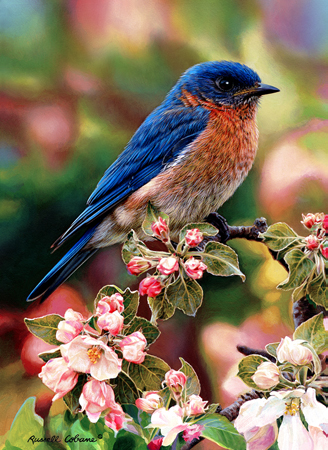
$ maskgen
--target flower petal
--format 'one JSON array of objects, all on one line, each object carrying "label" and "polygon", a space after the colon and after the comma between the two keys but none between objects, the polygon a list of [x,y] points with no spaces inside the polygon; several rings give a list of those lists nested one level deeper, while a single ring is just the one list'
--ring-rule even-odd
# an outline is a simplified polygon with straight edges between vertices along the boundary
[{"label": "flower petal", "polygon": [[310,427],[311,426],[321,428],[323,424],[328,424],[328,408],[322,404],[317,401],[316,396],[316,391],[312,388],[308,388],[307,392],[303,395],[302,400],[302,410],[304,414],[306,420]]},{"label": "flower petal", "polygon": [[247,442],[247,450],[267,450],[273,445],[277,438],[278,434],[278,430],[277,423],[275,422],[260,428],[257,427],[249,431],[244,434],[245,439]]},{"label": "flower petal", "polygon": [[184,423],[182,424],[177,426],[171,429],[165,437],[162,444],[165,446],[171,445],[175,439],[178,434],[182,431],[186,430],[188,427],[189,426],[188,423]]},{"label": "flower petal", "polygon": [[320,428],[309,426],[309,431],[310,435],[313,440],[314,444],[314,449],[317,450],[327,450],[328,446],[328,435],[323,432]]},{"label": "flower petal", "polygon": [[283,421],[279,429],[278,441],[278,445],[280,450],[313,450],[314,446],[313,441],[309,433],[304,426],[301,421],[299,414],[291,415],[284,415]]}]

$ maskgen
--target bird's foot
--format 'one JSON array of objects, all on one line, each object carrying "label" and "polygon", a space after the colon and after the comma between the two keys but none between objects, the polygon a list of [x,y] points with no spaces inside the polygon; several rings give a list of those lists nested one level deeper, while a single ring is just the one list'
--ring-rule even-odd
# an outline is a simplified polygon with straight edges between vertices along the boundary
[{"label": "bird's foot", "polygon": [[209,214],[205,221],[216,227],[219,231],[218,235],[215,236],[221,238],[216,240],[222,243],[225,243],[231,238],[230,233],[230,228],[231,228],[228,224],[226,219],[222,216],[215,212]]}]

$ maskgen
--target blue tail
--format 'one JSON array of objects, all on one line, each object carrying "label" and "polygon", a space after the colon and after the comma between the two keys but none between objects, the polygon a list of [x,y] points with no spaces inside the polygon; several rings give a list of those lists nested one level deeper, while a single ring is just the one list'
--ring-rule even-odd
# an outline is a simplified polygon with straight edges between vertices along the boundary
[{"label": "blue tail", "polygon": [[83,235],[82,237],[67,253],[50,271],[40,282],[28,296],[27,301],[33,301],[40,297],[42,302],[59,286],[70,277],[71,274],[90,257],[97,251],[97,249],[83,250],[83,248],[91,238],[95,230],[96,226],[94,226]]}]

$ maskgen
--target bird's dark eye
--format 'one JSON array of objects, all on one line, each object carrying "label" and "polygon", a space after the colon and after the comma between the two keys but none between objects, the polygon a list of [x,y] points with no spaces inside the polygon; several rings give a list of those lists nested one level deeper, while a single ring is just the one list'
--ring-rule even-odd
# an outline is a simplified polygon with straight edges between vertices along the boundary
[{"label": "bird's dark eye", "polygon": [[219,89],[226,92],[230,91],[234,87],[234,83],[232,79],[230,78],[221,78],[215,81]]}]

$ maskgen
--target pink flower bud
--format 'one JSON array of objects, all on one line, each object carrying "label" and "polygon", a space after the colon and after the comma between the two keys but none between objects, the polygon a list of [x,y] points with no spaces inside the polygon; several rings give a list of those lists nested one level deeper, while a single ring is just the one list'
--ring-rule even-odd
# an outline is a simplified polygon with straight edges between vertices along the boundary
[{"label": "pink flower bud", "polygon": [[123,328],[124,317],[117,311],[115,311],[112,313],[108,312],[100,316],[97,321],[97,325],[98,325],[100,329],[108,331],[114,336],[116,336]]},{"label": "pink flower bud", "polygon": [[171,256],[173,257],[162,258],[157,266],[157,268],[161,274],[165,275],[169,275],[179,270],[179,264],[178,260],[175,257]]},{"label": "pink flower bud", "polygon": [[121,314],[124,310],[124,301],[123,296],[119,293],[115,293],[114,295],[102,297],[97,304],[96,315],[99,316],[106,313],[111,313],[115,311],[117,311]]},{"label": "pink flower bud", "polygon": [[118,404],[116,402],[115,407],[112,407],[110,411],[105,417],[105,424],[115,432],[115,433],[119,431],[124,425],[126,421],[125,413],[123,411],[122,407]]},{"label": "pink flower bud", "polygon": [[324,218],[322,225],[322,226],[325,230],[327,234],[328,232],[328,215],[325,215]]},{"label": "pink flower bud", "polygon": [[146,295],[149,297],[155,297],[161,293],[162,287],[161,282],[156,278],[151,276],[144,279],[140,282],[139,289],[140,295]]},{"label": "pink flower bud", "polygon": [[310,250],[313,250],[319,247],[320,242],[316,236],[310,235],[305,238],[306,243],[306,247]]},{"label": "pink flower bud", "polygon": [[100,381],[92,379],[84,384],[82,392],[79,399],[79,402],[81,406],[81,412],[85,411],[90,421],[93,423],[97,422],[100,416],[103,411],[116,405],[115,400],[115,395],[113,390],[111,386],[104,381]]},{"label": "pink flower bud", "polygon": [[294,365],[305,365],[313,361],[313,357],[312,353],[306,346],[302,345],[304,341],[297,339],[293,341],[287,336],[282,339],[277,349],[277,357],[278,361],[282,363],[284,362],[288,362]]},{"label": "pink flower bud", "polygon": [[163,440],[163,438],[156,438],[158,439],[154,439],[147,445],[147,449],[150,450],[160,450],[162,446]]},{"label": "pink flower bud", "polygon": [[146,339],[141,332],[137,331],[125,337],[119,344],[123,353],[123,358],[128,361],[136,364],[140,364],[144,361],[146,353],[144,351],[147,345]]},{"label": "pink flower bud", "polygon": [[155,410],[160,408],[163,407],[163,402],[162,397],[156,392],[158,391],[152,391],[148,392],[144,392],[143,394],[143,398],[138,398],[135,402],[136,406],[143,411],[148,412],[146,413],[152,414]]},{"label": "pink flower bud", "polygon": [[64,343],[67,343],[73,340],[83,329],[83,325],[82,321],[84,320],[83,315],[71,309],[68,309],[63,317],[66,319],[58,323],[56,335],[57,340]]},{"label": "pink flower bud", "polygon": [[302,214],[303,221],[300,222],[304,224],[305,228],[306,227],[309,229],[311,229],[314,224],[316,220],[315,214],[309,213],[306,215]]},{"label": "pink flower bud", "polygon": [[200,230],[196,228],[194,229],[188,230],[185,237],[186,242],[189,247],[195,247],[201,243],[203,239],[203,235],[200,231]]},{"label": "pink flower bud", "polygon": [[191,415],[195,415],[204,414],[205,412],[205,407],[208,402],[203,400],[200,396],[196,395],[191,395],[188,402],[186,406],[186,413],[189,417]]},{"label": "pink flower bud", "polygon": [[201,435],[202,431],[203,431],[204,427],[203,425],[194,424],[189,426],[184,431],[182,436],[185,441],[189,443],[194,439],[198,439]]},{"label": "pink flower bud", "polygon": [[158,220],[151,225],[151,228],[154,234],[154,236],[160,239],[164,242],[168,242],[169,240],[169,230],[168,226],[166,222],[162,217],[158,217]]},{"label": "pink flower bud", "polygon": [[45,385],[56,393],[52,400],[53,401],[63,397],[74,388],[78,380],[78,373],[68,367],[68,359],[60,357],[49,360],[43,367],[39,376]]},{"label": "pink flower bud", "polygon": [[[326,241],[324,244],[320,246],[320,248],[321,252],[325,259],[328,259],[328,247],[327,243],[328,244]],[[323,246],[326,245],[327,245],[327,246]]]},{"label": "pink flower bud", "polygon": [[324,213],[316,213],[315,216],[315,223],[319,224],[323,222],[325,217]]},{"label": "pink flower bud", "polygon": [[165,374],[165,380],[166,384],[173,392],[177,393],[181,393],[187,381],[187,377],[184,373],[180,371],[176,371],[172,369]]},{"label": "pink flower bud", "polygon": [[262,362],[257,368],[253,376],[251,377],[256,385],[261,389],[270,389],[275,386],[279,383],[280,371],[276,364],[272,362]]},{"label": "pink flower bud", "polygon": [[135,256],[137,257],[133,257],[127,265],[127,269],[130,274],[138,276],[139,275],[153,266],[152,262],[142,257]]},{"label": "pink flower bud", "polygon": [[194,279],[198,279],[202,278],[203,274],[203,273],[207,268],[207,266],[201,261],[192,257],[191,257],[184,263],[185,270],[188,276]]}]

